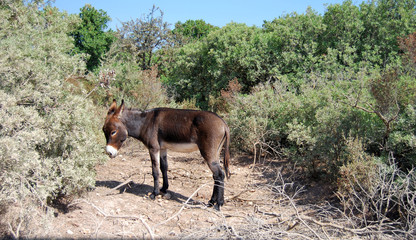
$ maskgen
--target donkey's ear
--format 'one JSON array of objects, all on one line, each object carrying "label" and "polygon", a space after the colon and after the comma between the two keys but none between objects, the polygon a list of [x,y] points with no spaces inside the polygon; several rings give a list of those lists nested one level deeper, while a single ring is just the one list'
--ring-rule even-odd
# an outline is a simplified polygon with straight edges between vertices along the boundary
[{"label": "donkey's ear", "polygon": [[109,109],[108,111],[108,115],[114,114],[116,112],[117,108],[117,103],[115,99],[114,98],[112,104],[111,104]]},{"label": "donkey's ear", "polygon": [[117,115],[119,119],[121,117],[124,110],[124,99],[122,99],[122,101],[120,105],[117,109],[115,113],[115,115]]}]

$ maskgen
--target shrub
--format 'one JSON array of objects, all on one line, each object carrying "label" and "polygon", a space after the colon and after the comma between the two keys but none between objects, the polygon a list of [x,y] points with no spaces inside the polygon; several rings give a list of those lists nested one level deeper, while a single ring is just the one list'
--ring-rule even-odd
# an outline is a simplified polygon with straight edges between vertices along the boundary
[{"label": "shrub", "polygon": [[0,165],[0,208],[7,209],[0,221],[0,225],[6,226],[11,234],[16,238],[29,229],[30,224],[40,224],[34,217],[49,211],[47,205],[61,196],[69,197],[80,193],[94,186],[94,165],[102,158],[100,126],[99,119],[93,113],[97,112],[92,103],[81,96],[73,93],[65,80],[68,76],[85,72],[85,66],[80,55],[71,56],[68,54],[74,46],[67,34],[72,26],[78,23],[76,16],[67,16],[50,7],[45,7],[40,11],[36,3],[23,4],[17,0],[12,3],[1,3],[0,12],[0,19],[2,26],[0,30],[0,48],[6,50],[0,52],[0,104],[0,142],[1,146]]},{"label": "shrub", "polygon": [[416,110],[414,105],[409,104],[403,109],[403,113],[398,116],[397,123],[395,126],[395,130],[391,133],[388,144],[392,150],[395,154],[396,161],[398,165],[404,170],[408,170],[416,166],[416,134],[414,130],[416,129]]},{"label": "shrub", "polygon": [[292,88],[290,83],[283,81],[256,86],[250,95],[237,94],[227,120],[230,125],[233,146],[239,150],[254,153],[254,145],[262,145],[269,150],[277,151],[306,169],[310,175],[317,177],[328,176],[335,180],[340,166],[347,160],[342,157],[345,146],[345,136],[351,134],[355,136],[372,136],[375,127],[371,125],[374,119],[371,115],[357,110],[339,102],[332,87],[325,84],[328,80],[323,77],[318,77],[312,84],[306,83],[299,88]]},{"label": "shrub", "polygon": [[280,101],[275,95],[270,85],[260,85],[249,95],[235,94],[233,101],[233,106],[230,111],[226,120],[229,125],[232,142],[232,147],[240,151],[251,153],[254,153],[256,145],[263,145],[270,144],[270,147],[277,147],[278,142],[277,135],[278,129],[273,127],[273,119],[275,115],[274,110],[279,107]]},{"label": "shrub", "polygon": [[[338,190],[338,195],[342,199],[347,198],[344,196],[351,194],[355,191],[359,189],[359,191],[372,191],[375,187],[376,182],[375,181],[377,173],[377,169],[378,165],[374,158],[367,154],[364,150],[362,142],[359,138],[354,139],[353,137],[349,137],[346,141],[346,148],[343,154],[346,161],[344,165],[340,167],[339,176],[337,180]],[[350,204],[353,205],[353,203],[349,203],[345,202],[344,207],[348,208]]]},{"label": "shrub", "polygon": [[406,173],[400,170],[395,163],[392,153],[385,163],[376,158],[365,153],[361,142],[357,139],[349,138],[347,142],[347,150],[346,152],[349,162],[342,166],[340,172],[338,180],[338,195],[344,208],[344,213],[348,218],[354,228],[373,230],[380,233],[396,234],[406,238],[414,236],[416,227],[416,204],[415,200],[416,196],[416,175],[413,169]]},{"label": "shrub", "polygon": [[105,81],[105,87],[98,87],[96,92],[92,93],[91,95],[95,102],[101,105],[106,105],[115,98],[118,99],[123,99],[127,102],[128,106],[144,109],[168,104],[168,99],[165,88],[162,83],[158,74],[158,66],[154,66],[147,70],[140,70],[134,56],[128,53],[123,52],[123,48],[117,40],[112,46],[102,64],[101,71],[98,76],[94,75],[90,75],[89,78],[90,85],[98,86],[103,84],[103,79],[109,77],[111,81]]}]

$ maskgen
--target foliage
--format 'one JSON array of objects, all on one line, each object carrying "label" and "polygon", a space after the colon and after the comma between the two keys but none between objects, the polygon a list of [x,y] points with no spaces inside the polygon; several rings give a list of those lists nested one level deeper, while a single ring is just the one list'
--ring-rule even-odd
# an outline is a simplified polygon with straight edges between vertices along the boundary
[{"label": "foliage", "polygon": [[111,43],[115,40],[112,32],[105,32],[107,27],[107,23],[111,20],[105,11],[101,10],[97,10],[89,4],[87,4],[79,10],[81,11],[79,15],[82,21],[80,25],[70,34],[74,38],[75,46],[76,46],[75,51],[77,53],[84,53],[88,54],[87,65],[87,69],[91,71],[99,67],[100,61],[104,53],[109,50]]},{"label": "foliage", "polygon": [[337,175],[339,167],[348,160],[343,157],[345,142],[345,136],[352,134],[356,136],[365,136],[371,139],[377,132],[378,126],[374,124],[374,117],[364,112],[357,111],[346,105],[338,102],[336,93],[332,87],[324,85],[328,80],[321,76],[316,78],[311,85],[303,85],[301,89],[292,88],[289,80],[259,86],[249,95],[238,95],[229,114],[228,122],[231,130],[233,146],[242,151],[254,152],[253,145],[258,143],[275,150],[295,161],[309,172],[310,176],[321,177],[333,177]]},{"label": "foliage", "polygon": [[152,107],[162,106],[168,104],[168,98],[164,87],[158,74],[158,66],[156,65],[147,70],[140,70],[139,64],[135,60],[135,56],[122,51],[123,45],[120,41],[116,41],[106,55],[103,61],[100,73],[97,75],[91,75],[88,81],[97,87],[91,91],[91,96],[97,104],[107,106],[114,99],[124,99],[129,106],[144,109]]},{"label": "foliage", "polygon": [[402,111],[398,118],[394,127],[394,131],[390,135],[388,141],[388,145],[395,155],[396,162],[403,170],[408,170],[412,168],[416,165],[416,150],[416,135],[415,131],[416,127],[416,110],[414,105],[407,105]]},{"label": "foliage", "polygon": [[229,81],[234,78],[238,78],[244,93],[249,93],[252,87],[259,83],[264,83],[268,81],[275,81],[286,76],[296,87],[300,87],[304,82],[303,75],[315,72],[330,72],[334,73],[345,70],[358,72],[362,68],[382,68],[396,62],[400,49],[397,40],[416,31],[416,17],[414,13],[415,3],[411,1],[401,0],[381,0],[379,1],[364,2],[359,6],[352,5],[352,1],[345,1],[341,4],[329,5],[327,10],[323,16],[319,15],[309,7],[304,14],[292,13],[264,23],[263,28],[248,27],[243,24],[231,23],[221,29],[209,32],[207,36],[196,42],[191,42],[175,50],[175,58],[168,62],[168,69],[163,73],[167,76],[166,83],[174,96],[179,100],[195,98],[199,106],[206,109],[210,108],[209,103],[210,96],[217,98],[221,89],[225,89]]},{"label": "foliage", "polygon": [[326,41],[320,41],[320,47],[322,52],[325,53],[328,48],[341,50],[347,46],[355,46],[362,33],[364,30],[363,22],[360,18],[360,10],[358,6],[353,5],[352,1],[345,1],[341,4],[336,4],[328,6],[327,10],[324,15],[322,20],[326,27],[322,37]]},{"label": "foliage", "polygon": [[[290,13],[264,23],[263,27],[249,27],[244,24],[234,23],[218,28],[199,20],[189,20],[184,23],[178,22],[172,32],[163,18],[163,12],[154,6],[146,16],[124,23],[117,33],[105,32],[106,24],[110,19],[105,12],[86,4],[79,15],[68,15],[48,6],[41,1],[13,1],[1,2],[0,57],[0,124],[1,172],[0,205],[17,206],[22,209],[31,204],[31,211],[19,211],[7,219],[11,231],[18,235],[21,223],[30,221],[29,214],[36,204],[43,206],[60,196],[75,194],[93,185],[93,166],[100,157],[97,141],[104,141],[96,126],[102,125],[93,116],[96,110],[92,102],[99,106],[105,105],[114,98],[124,98],[128,105],[144,109],[164,105],[221,111],[229,124],[232,137],[232,146],[235,150],[255,154],[259,148],[265,153],[272,153],[288,159],[302,167],[309,176],[337,181],[344,205],[353,213],[362,212],[365,220],[383,221],[387,219],[408,229],[414,226],[413,204],[405,202],[403,193],[410,195],[409,189],[414,189],[413,168],[416,164],[416,70],[416,26],[415,1],[401,0],[385,0],[367,1],[357,5],[348,0],[340,4],[329,5],[322,16],[309,7],[304,14]],[[386,207],[382,193],[389,185],[394,190],[388,197],[395,203]],[[90,74],[85,77],[85,57]],[[408,225],[398,218],[397,214],[406,218]],[[351,214],[355,222],[363,224]]]},{"label": "foliage", "polygon": [[[47,204],[61,197],[79,194],[94,185],[94,164],[102,158],[98,143],[101,139],[97,119],[92,113],[96,112],[95,107],[81,96],[72,94],[65,80],[68,76],[84,72],[85,68],[80,55],[67,55],[73,47],[73,40],[67,36],[79,22],[79,18],[61,13],[55,8],[47,7],[39,11],[37,3],[24,5],[16,0],[12,3],[1,3],[0,9],[1,13],[0,45],[5,51],[0,51],[0,123],[0,152],[0,206],[10,210],[9,218],[2,218],[1,224],[6,224],[16,238],[30,224],[37,224],[32,216],[47,210]],[[33,206],[43,206],[43,210]]]},{"label": "foliage", "polygon": [[388,73],[381,75],[376,71],[370,71],[363,69],[357,73],[353,71],[336,74],[324,74],[314,73],[304,76],[305,83],[298,87],[288,78],[272,84],[259,85],[253,89],[250,95],[240,94],[236,96],[229,114],[229,121],[233,142],[239,150],[253,153],[254,145],[263,143],[266,148],[276,150],[305,168],[312,177],[329,177],[333,179],[337,176],[340,166],[350,161],[346,154],[346,136],[361,138],[364,145],[368,152],[381,156],[391,151],[397,152],[397,161],[402,167],[409,168],[415,164],[414,159],[414,126],[412,118],[413,114],[413,105],[408,105],[403,112],[396,106],[406,106],[409,98],[403,98],[401,92],[407,92],[408,85],[401,83],[402,79]]},{"label": "foliage", "polygon": [[[326,28],[319,43],[320,53],[327,54],[330,49],[334,49],[338,50],[340,54],[338,60],[344,65],[350,67],[357,67],[357,63],[364,62],[370,62],[371,64],[385,66],[391,61],[391,57],[395,56],[399,50],[396,38],[405,36],[415,31],[416,17],[414,13],[415,1],[399,0],[384,0],[363,2],[358,6],[353,5],[352,1],[348,0],[340,4],[329,5],[323,17],[323,22]],[[353,48],[353,61],[345,61],[342,54],[347,52],[349,48]]]},{"label": "foliage", "polygon": [[219,28],[205,22],[205,21],[201,19],[199,20],[187,20],[187,21],[183,23],[179,21],[175,25],[175,29],[171,31],[174,36],[176,41],[175,42],[180,46],[181,46],[193,40],[200,40],[200,39],[205,37],[212,31],[218,30]]},{"label": "foliage", "polygon": [[399,47],[397,43],[397,39],[408,35],[415,32],[416,18],[414,10],[416,6],[416,1],[398,0],[379,0],[377,1],[363,2],[360,6],[361,17],[360,17],[364,25],[364,30],[360,37],[360,42],[357,48],[363,57],[369,52],[373,51],[378,52],[377,61],[384,65],[389,63],[390,57],[394,56],[399,51]]},{"label": "foliage", "polygon": [[278,97],[275,96],[273,91],[270,86],[258,86],[252,94],[246,96],[241,94],[236,95],[229,113],[226,119],[227,123],[229,124],[232,142],[232,148],[240,151],[252,153],[256,152],[256,145],[264,143],[272,147],[278,147],[277,136],[279,129],[273,129],[272,121],[276,114],[276,108],[280,107],[281,102]]},{"label": "foliage", "polygon": [[246,77],[251,71],[250,66],[250,62],[255,61],[261,56],[254,56],[255,49],[249,43],[258,30],[254,27],[248,27],[243,24],[239,24],[231,23],[219,30],[210,32],[207,36],[199,41],[190,43],[182,47],[175,50],[175,60],[169,68],[167,84],[174,90],[174,95],[178,101],[195,98],[200,108],[209,109],[208,103],[211,97],[218,97],[221,89],[225,89],[230,81],[237,77],[244,89],[254,85],[255,79]]},{"label": "foliage", "polygon": [[[264,33],[269,35],[265,51],[265,55],[270,55],[269,60],[267,64],[267,68],[272,69],[279,75],[276,76],[285,75],[291,77],[291,81],[295,81],[297,85],[301,84],[300,80],[303,73],[308,73],[314,70],[316,65],[320,58],[318,51],[319,38],[323,33],[326,27],[323,23],[322,17],[310,8],[308,8],[305,14],[300,14],[292,13],[276,19],[270,22],[265,22],[263,26]],[[261,79],[262,82],[270,79]]]},{"label": "foliage", "polygon": [[163,12],[158,7],[154,6],[153,7],[148,15],[140,18],[122,23],[122,27],[118,31],[119,37],[122,41],[124,48],[137,58],[137,62],[142,70],[147,70],[151,68],[153,62],[158,62],[154,58],[154,52],[157,50],[162,48],[170,42],[171,34],[168,23],[163,21]]}]

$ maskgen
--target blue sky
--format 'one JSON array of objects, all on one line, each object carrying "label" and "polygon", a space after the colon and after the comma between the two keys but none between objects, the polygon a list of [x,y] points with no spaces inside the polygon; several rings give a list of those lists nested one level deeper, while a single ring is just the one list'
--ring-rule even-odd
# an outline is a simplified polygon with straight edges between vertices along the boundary
[{"label": "blue sky", "polygon": [[[53,5],[57,7],[62,11],[66,11],[70,14],[78,14],[83,6],[88,3],[97,9],[102,9],[112,18],[112,22],[109,23],[109,27],[115,30],[117,26],[121,26],[121,22],[127,21],[141,17],[149,13],[153,5],[159,7],[164,13],[164,21],[172,24],[171,29],[177,21],[184,22],[189,19],[194,20],[201,19],[210,24],[217,26],[222,27],[231,22],[244,23],[249,26],[256,26],[261,27],[264,20],[270,21],[278,17],[294,12],[301,14],[305,12],[309,5],[320,14],[324,13],[328,4],[342,3],[344,0],[312,0],[258,0],[254,1],[238,0],[158,0],[60,0],[56,0]],[[357,0],[352,2],[357,5]]]}]

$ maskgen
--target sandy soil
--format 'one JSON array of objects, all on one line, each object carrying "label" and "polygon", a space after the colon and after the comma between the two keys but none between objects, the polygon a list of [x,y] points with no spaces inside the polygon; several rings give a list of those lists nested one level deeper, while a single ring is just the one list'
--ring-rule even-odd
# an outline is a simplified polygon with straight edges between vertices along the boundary
[{"label": "sandy soil", "polygon": [[[285,200],[273,190],[285,185],[284,181],[279,174],[285,166],[284,162],[275,163],[268,161],[257,163],[257,167],[252,168],[252,159],[245,157],[232,157],[231,166],[232,177],[225,184],[225,198],[226,202],[219,212],[205,205],[211,197],[213,185],[212,174],[202,158],[198,152],[187,154],[168,152],[169,173],[169,199],[160,196],[153,200],[149,196],[152,191],[153,183],[151,172],[151,165],[147,151],[137,142],[130,142],[120,152],[119,156],[97,167],[96,188],[81,198],[74,200],[66,212],[57,211],[49,229],[36,237],[75,239],[83,238],[106,239],[154,239],[211,238],[264,238],[284,236],[290,236],[290,234],[280,235],[273,226],[286,231],[297,232],[304,232],[304,226],[293,220],[296,213]],[[312,185],[305,187],[313,190],[314,194],[308,197],[312,202],[325,202],[321,195],[331,196],[331,191],[320,186]],[[312,209],[305,207],[300,207],[301,214],[313,214]],[[289,184],[288,186],[295,192],[296,186]],[[118,185],[128,182],[129,183],[115,189]],[[290,173],[290,168],[285,170]]]}]

